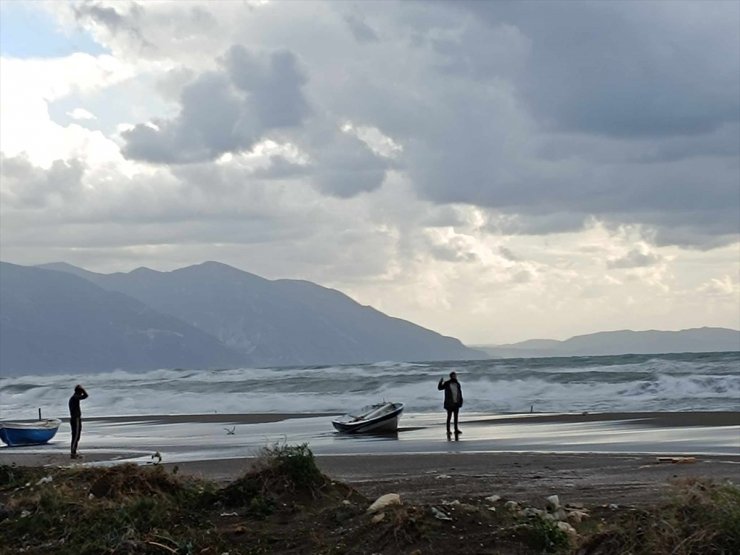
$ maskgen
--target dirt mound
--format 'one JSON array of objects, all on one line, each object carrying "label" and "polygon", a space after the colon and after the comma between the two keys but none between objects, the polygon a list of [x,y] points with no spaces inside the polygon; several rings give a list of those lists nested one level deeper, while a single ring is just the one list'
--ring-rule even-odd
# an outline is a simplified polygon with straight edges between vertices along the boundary
[{"label": "dirt mound", "polygon": [[103,469],[96,470],[97,476],[90,485],[89,491],[95,498],[105,498],[118,499],[135,495],[149,495],[172,494],[181,488],[180,481],[160,467],[156,466],[143,468],[132,464],[126,464]]},{"label": "dirt mound", "polygon": [[244,507],[251,516],[264,516],[279,508],[291,508],[308,505],[318,507],[334,502],[350,498],[365,501],[365,498],[347,485],[335,482],[321,473],[315,463],[314,456],[304,443],[298,446],[278,446],[266,449],[250,471],[216,493],[216,501],[230,508]]}]

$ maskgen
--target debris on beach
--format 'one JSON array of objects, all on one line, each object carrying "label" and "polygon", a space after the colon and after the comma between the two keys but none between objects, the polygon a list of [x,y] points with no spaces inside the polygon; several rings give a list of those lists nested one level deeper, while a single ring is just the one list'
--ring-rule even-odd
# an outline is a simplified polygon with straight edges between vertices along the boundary
[{"label": "debris on beach", "polygon": [[381,522],[385,519],[386,515],[386,513],[385,512],[381,512],[376,514],[370,519],[373,524],[377,524]]},{"label": "debris on beach", "polygon": [[453,520],[453,519],[441,510],[435,506],[431,506],[431,511],[434,516],[437,520],[444,520],[449,521]]},{"label": "debris on beach", "polygon": [[697,462],[696,457],[690,456],[660,456],[656,458],[658,464],[663,464],[667,463],[674,464],[689,464]]},{"label": "debris on beach", "polygon": [[379,498],[368,507],[367,512],[368,514],[372,514],[377,512],[391,505],[401,505],[401,499],[399,494],[395,493],[389,493],[379,497]]}]

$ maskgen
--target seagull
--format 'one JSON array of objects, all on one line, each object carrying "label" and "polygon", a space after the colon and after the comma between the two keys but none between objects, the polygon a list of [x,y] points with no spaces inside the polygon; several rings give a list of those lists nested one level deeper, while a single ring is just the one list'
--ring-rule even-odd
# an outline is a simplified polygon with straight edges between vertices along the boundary
[{"label": "seagull", "polygon": [[231,429],[227,428],[224,428],[225,431],[226,429],[227,435],[234,435],[235,431],[235,426],[231,426],[233,427]]}]

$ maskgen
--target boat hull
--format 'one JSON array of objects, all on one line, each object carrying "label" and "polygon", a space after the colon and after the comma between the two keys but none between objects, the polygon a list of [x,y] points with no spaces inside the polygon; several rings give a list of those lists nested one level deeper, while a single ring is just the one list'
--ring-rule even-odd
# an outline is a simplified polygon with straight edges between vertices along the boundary
[{"label": "boat hull", "polygon": [[0,440],[4,443],[11,447],[16,446],[45,444],[55,436],[61,423],[60,419],[49,419],[35,422],[0,422]]},{"label": "boat hull", "polygon": [[398,428],[398,423],[404,407],[403,403],[384,403],[362,408],[362,415],[356,416],[349,414],[331,422],[338,432],[351,434],[360,433],[383,433],[396,432]]}]

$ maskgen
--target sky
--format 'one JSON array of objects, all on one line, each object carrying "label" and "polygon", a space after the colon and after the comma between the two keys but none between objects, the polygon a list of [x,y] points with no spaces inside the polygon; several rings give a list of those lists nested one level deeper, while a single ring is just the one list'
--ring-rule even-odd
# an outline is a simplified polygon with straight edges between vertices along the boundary
[{"label": "sky", "polygon": [[361,1],[155,1],[26,2],[1,0],[0,13],[0,260],[27,265],[63,261],[99,272],[129,271],[141,266],[165,271],[213,259],[270,279],[305,279],[342,291],[361,303],[473,344],[501,344],[535,338],[561,339],[602,330],[680,329],[705,326],[740,328],[740,3],[732,1]]}]

